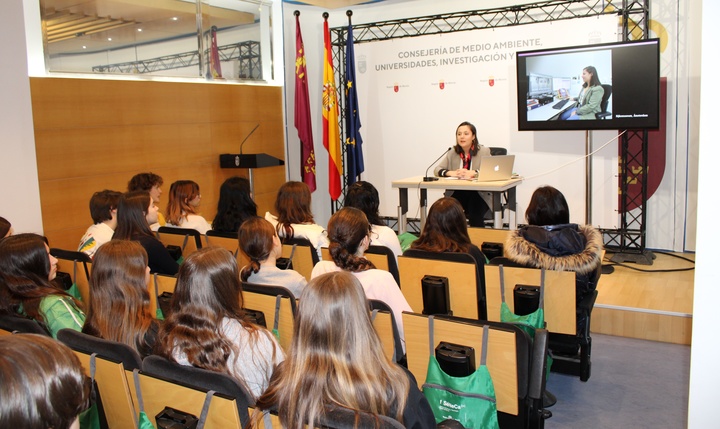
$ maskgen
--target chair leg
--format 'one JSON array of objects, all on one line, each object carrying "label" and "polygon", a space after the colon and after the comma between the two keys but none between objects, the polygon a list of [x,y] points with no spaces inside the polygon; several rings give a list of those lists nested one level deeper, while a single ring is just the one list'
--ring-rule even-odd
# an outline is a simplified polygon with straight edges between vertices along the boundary
[{"label": "chair leg", "polygon": [[591,339],[589,336],[586,343],[582,343],[580,349],[580,380],[585,382],[589,379],[591,372],[591,363],[590,359],[591,353]]}]

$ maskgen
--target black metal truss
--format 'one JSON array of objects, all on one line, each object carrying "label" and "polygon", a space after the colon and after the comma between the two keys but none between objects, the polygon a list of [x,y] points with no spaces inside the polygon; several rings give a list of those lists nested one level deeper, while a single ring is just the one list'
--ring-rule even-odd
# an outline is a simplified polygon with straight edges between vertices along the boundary
[{"label": "black metal truss", "polygon": [[[92,72],[109,73],[140,74],[166,70],[197,66],[201,63],[198,51],[192,51],[142,60],[106,65],[92,66]],[[260,47],[260,43],[256,41],[246,41],[240,43],[221,46],[218,50],[221,62],[230,62],[236,60],[240,61],[239,78],[251,79],[262,79],[262,73]],[[209,56],[207,49],[204,55]]]},{"label": "black metal truss", "polygon": [[[622,0],[622,5],[618,8],[618,1],[607,0],[551,0],[509,7],[460,12],[353,25],[354,44],[399,38],[529,24],[610,14],[617,14],[622,18],[623,40],[634,40],[647,39],[649,35],[649,0]],[[620,253],[645,253],[647,184],[647,131],[627,131],[621,139],[620,176],[620,206],[621,226],[617,229],[601,229],[607,249]],[[332,57],[334,63],[340,110],[339,120],[343,167],[346,163],[345,138],[345,93],[342,84],[345,80],[345,49],[347,34],[347,26],[331,28]],[[342,207],[348,178],[344,177],[341,197],[330,205],[333,212]],[[641,195],[628,194],[628,183],[641,181]],[[639,174],[625,166],[641,164]]]}]

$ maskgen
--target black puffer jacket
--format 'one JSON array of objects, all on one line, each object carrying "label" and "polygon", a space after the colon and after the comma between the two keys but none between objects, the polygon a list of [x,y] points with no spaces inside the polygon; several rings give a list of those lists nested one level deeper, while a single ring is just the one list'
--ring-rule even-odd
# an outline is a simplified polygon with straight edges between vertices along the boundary
[{"label": "black puffer jacket", "polygon": [[595,289],[600,275],[601,258],[603,247],[602,236],[598,230],[589,225],[566,224],[550,226],[526,226],[515,231],[510,235],[505,244],[505,254],[508,260],[521,266],[554,270],[573,271],[577,273],[576,280],[576,297],[578,303],[589,293]]}]

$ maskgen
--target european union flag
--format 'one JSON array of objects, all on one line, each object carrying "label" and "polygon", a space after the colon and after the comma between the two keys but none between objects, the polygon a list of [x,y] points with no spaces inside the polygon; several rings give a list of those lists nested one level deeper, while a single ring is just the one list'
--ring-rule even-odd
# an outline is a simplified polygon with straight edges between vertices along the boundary
[{"label": "european union flag", "polygon": [[361,126],[359,114],[357,95],[354,51],[352,24],[349,21],[347,38],[345,71],[346,75],[345,89],[346,93],[346,152],[347,166],[346,172],[348,185],[353,183],[357,180],[359,175],[364,172],[364,163],[362,149],[362,138],[359,131]]}]

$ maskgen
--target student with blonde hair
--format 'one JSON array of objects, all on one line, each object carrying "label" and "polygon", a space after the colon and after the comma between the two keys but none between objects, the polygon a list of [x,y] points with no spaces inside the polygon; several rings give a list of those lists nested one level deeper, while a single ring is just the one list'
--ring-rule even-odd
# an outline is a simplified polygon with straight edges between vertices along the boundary
[{"label": "student with blonde hair", "polygon": [[299,302],[293,337],[287,360],[280,365],[274,373],[269,387],[257,401],[256,407],[263,410],[276,410],[284,427],[291,429],[314,427],[320,417],[327,413],[328,407],[339,407],[394,418],[408,428],[436,428],[435,419],[427,401],[419,390],[415,380],[410,373],[392,362],[385,356],[381,343],[370,319],[369,305],[360,282],[350,274],[342,271],[322,275],[310,281],[304,291]]},{"label": "student with blonde hair", "polygon": [[241,226],[238,233],[240,249],[249,257],[250,263],[241,270],[241,281],[263,285],[282,286],[291,291],[295,297],[299,297],[308,280],[299,273],[290,269],[281,269],[276,266],[277,259],[281,256],[282,248],[278,235],[270,222],[260,217],[247,219]]},{"label": "student with blonde hair", "polygon": [[188,256],[180,268],[176,287],[171,303],[171,312],[160,331],[156,348],[157,354],[177,363],[227,374],[237,379],[256,398],[267,388],[269,379],[276,365],[284,359],[284,354],[273,334],[266,329],[250,322],[242,307],[242,289],[236,259],[226,249],[217,247],[205,247]]},{"label": "student with blonde hair", "polygon": [[150,279],[147,254],[141,245],[137,242],[126,240],[112,240],[99,248],[95,255],[90,280],[90,305],[82,332],[108,340],[123,343],[134,349],[143,357],[151,354],[156,341],[159,327],[149,309],[150,299],[147,286]]}]

